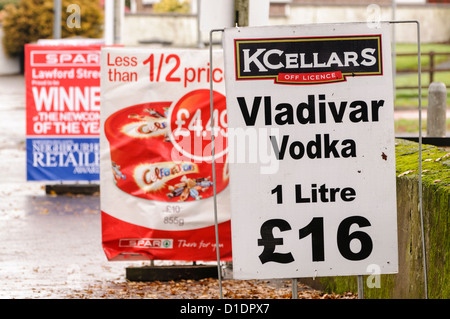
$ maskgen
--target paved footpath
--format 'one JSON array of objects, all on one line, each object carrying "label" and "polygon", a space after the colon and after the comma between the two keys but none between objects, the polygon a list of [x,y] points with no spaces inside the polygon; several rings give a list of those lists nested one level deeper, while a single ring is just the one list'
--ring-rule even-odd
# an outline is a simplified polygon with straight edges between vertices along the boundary
[{"label": "paved footpath", "polygon": [[98,196],[71,197],[63,196],[46,196],[43,183],[26,182],[25,166],[25,90],[23,76],[0,76],[0,199],[0,298],[62,298],[75,290],[94,283],[98,286],[114,280],[125,280],[125,268],[129,265],[137,265],[142,263],[108,262],[101,248],[100,200]]}]

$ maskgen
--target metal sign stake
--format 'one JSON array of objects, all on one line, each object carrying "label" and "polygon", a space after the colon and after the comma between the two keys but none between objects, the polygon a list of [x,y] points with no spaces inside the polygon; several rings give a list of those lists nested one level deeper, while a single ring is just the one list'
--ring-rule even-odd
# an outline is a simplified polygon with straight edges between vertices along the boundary
[{"label": "metal sign stake", "polygon": [[297,278],[293,278],[292,281],[292,299],[298,299],[298,283]]},{"label": "metal sign stake", "polygon": [[215,32],[223,32],[225,29],[214,29],[210,31],[209,44],[210,66],[210,96],[211,132],[211,146],[212,164],[213,186],[214,208],[215,229],[216,245],[217,263],[218,273],[219,289],[220,299],[223,299],[222,284],[222,277],[220,263],[219,237],[218,230],[217,204],[216,191],[216,183],[215,160],[215,133],[214,129],[213,108],[213,67],[212,34]]},{"label": "metal sign stake", "polygon": [[[401,24],[403,23],[408,24],[412,23],[416,24],[417,28],[417,39],[418,61],[418,84],[419,90],[418,94],[419,126],[419,169],[418,167],[419,175],[419,180],[418,184],[419,192],[419,209],[421,226],[422,240],[423,261],[424,275],[424,289],[425,299],[428,299],[427,278],[426,251],[425,236],[423,216],[423,206],[422,183],[422,115],[422,105],[421,100],[422,96],[421,87],[421,58],[420,35],[420,25],[418,21],[414,20],[407,20],[403,21],[387,21],[388,23],[393,24]],[[364,299],[364,284],[362,275],[357,275],[358,295],[358,299]],[[394,87],[395,89],[395,83],[393,83]],[[394,69],[395,71],[395,64]],[[395,38],[394,41],[395,44]]]},{"label": "metal sign stake", "polygon": [[425,236],[423,216],[423,206],[422,183],[422,102],[421,79],[421,53],[420,26],[419,21],[415,20],[407,20],[403,21],[387,21],[392,24],[401,23],[406,23],[404,24],[412,23],[416,24],[417,28],[417,39],[418,61],[418,87],[419,116],[419,175],[419,181],[418,185],[419,189],[419,209],[421,226],[422,240],[423,263],[424,273],[424,289],[425,299],[428,299],[428,286],[426,258],[426,251]]},{"label": "metal sign stake", "polygon": [[358,299],[364,299],[364,286],[363,275],[359,275],[357,276],[358,294]]}]

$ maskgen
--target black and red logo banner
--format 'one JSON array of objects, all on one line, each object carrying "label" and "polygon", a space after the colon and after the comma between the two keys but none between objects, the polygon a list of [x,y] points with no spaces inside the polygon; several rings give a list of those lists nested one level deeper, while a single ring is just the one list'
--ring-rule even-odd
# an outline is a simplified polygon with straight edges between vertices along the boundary
[{"label": "black and red logo banner", "polygon": [[382,75],[382,60],[381,35],[370,35],[364,36],[315,37],[299,38],[245,39],[235,39],[236,80],[251,80],[274,79],[275,83],[286,84],[312,84],[343,81],[349,76]]}]

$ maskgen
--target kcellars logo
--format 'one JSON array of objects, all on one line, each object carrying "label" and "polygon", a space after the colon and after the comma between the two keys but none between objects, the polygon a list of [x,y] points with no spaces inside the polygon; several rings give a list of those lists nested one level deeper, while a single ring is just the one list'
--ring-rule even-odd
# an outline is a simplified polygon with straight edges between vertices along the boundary
[{"label": "kcellars logo", "polygon": [[321,37],[303,38],[248,39],[235,39],[236,69],[236,80],[251,80],[274,79],[275,83],[286,84],[312,84],[345,81],[347,76],[382,75],[381,46],[381,35],[364,36]]}]

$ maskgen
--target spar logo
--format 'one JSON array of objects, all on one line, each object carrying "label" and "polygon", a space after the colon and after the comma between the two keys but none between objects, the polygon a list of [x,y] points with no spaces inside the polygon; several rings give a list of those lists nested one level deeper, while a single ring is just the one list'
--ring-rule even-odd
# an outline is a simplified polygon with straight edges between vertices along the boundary
[{"label": "spar logo", "polygon": [[61,67],[92,66],[100,66],[100,52],[93,50],[69,50],[53,51],[40,50],[31,52],[30,63],[32,67],[53,67],[57,66]]},{"label": "spar logo", "polygon": [[173,239],[161,239],[141,238],[135,238],[131,239],[120,239],[119,242],[119,247],[138,248],[143,248],[164,249],[172,249],[173,247]]},{"label": "spar logo", "polygon": [[382,60],[381,35],[370,35],[366,36],[347,36],[325,37],[291,38],[254,39],[235,39],[236,80],[251,80],[274,79],[274,83],[285,84],[313,84],[346,81],[346,77],[383,75]]}]

